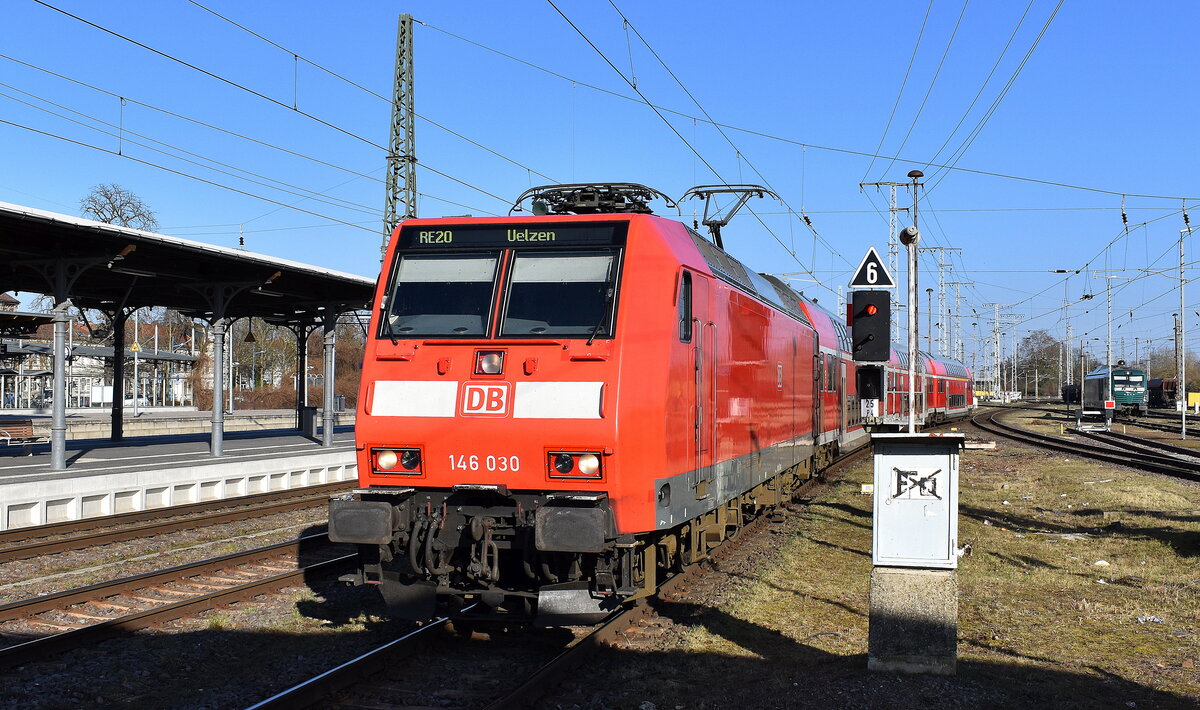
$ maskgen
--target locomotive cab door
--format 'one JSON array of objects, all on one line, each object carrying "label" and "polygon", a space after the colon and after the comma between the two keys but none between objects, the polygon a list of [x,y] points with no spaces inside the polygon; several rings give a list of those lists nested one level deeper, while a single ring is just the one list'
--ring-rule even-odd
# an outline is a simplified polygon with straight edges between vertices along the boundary
[{"label": "locomotive cab door", "polygon": [[709,496],[716,458],[716,389],[717,325],[711,320],[711,285],[703,275],[685,271],[683,278],[683,287],[690,290],[690,314],[693,369],[694,435],[692,444],[693,454],[693,464],[691,486],[698,501]]}]

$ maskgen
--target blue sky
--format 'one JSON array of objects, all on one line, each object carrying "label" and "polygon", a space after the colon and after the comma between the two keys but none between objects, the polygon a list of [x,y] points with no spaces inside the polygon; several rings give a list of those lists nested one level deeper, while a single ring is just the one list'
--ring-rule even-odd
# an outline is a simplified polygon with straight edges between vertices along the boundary
[{"label": "blue sky", "polygon": [[[1084,269],[1067,286],[1074,332],[1104,337],[1104,279],[1085,272],[1106,269],[1134,280],[1114,280],[1115,337],[1167,344],[1178,305],[1171,277],[1146,272],[1176,265],[1183,197],[1200,209],[1194,129],[1198,100],[1188,78],[1198,61],[1193,35],[1200,7],[1191,3],[1062,2],[1054,0],[819,3],[615,2],[631,26],[607,0],[556,4],[652,103],[687,115],[665,114],[702,160],[637,96],[622,77],[547,2],[239,2],[202,0],[202,4],[283,47],[274,46],[184,0],[107,3],[49,0],[49,4],[273,99],[269,101],[30,0],[8,0],[0,72],[0,120],[103,148],[98,150],[1,123],[0,200],[72,214],[91,185],[114,182],[134,191],[155,209],[164,233],[235,247],[240,227],[249,249],[370,276],[377,271],[389,102],[312,67],[318,63],[387,98],[391,94],[397,15],[409,11],[422,24],[415,29],[416,112],[512,160],[504,160],[422,119],[416,124],[421,216],[505,214],[508,200],[532,184],[593,180],[639,181],[676,196],[695,183],[769,182],[786,202],[759,201],[725,230],[727,248],[757,271],[797,274],[795,284],[831,307],[868,245],[887,253],[886,193],[859,189],[860,181],[901,180],[914,167],[930,176],[920,212],[924,245],[952,247],[946,280],[963,282],[964,312],[977,311],[980,334],[990,333],[991,302],[1005,303],[1023,321],[1018,330],[1045,328],[1062,335],[1063,276],[1049,269]],[[147,108],[147,104],[299,153],[298,157]],[[298,208],[284,207],[134,161],[154,163]],[[921,290],[936,285],[936,254],[922,256]],[[1010,88],[959,157],[954,154],[1012,78]],[[1188,305],[1191,347],[1200,347],[1200,306]],[[931,167],[929,162],[1095,190]],[[105,94],[31,67],[47,70],[110,92]],[[818,240],[796,215],[803,210],[820,236]],[[1127,236],[1121,218],[1122,193],[1130,227]],[[464,186],[426,169],[438,170],[479,189]],[[702,117],[727,125],[723,136]]]}]

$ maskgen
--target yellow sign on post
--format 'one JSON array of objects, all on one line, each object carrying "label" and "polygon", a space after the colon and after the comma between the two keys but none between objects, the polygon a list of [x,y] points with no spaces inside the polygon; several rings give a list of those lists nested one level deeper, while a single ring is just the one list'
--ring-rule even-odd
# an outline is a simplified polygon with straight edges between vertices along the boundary
[{"label": "yellow sign on post", "polygon": [[136,342],[135,342],[131,345],[130,349],[131,351],[136,353],[141,351],[142,349],[138,343]]}]

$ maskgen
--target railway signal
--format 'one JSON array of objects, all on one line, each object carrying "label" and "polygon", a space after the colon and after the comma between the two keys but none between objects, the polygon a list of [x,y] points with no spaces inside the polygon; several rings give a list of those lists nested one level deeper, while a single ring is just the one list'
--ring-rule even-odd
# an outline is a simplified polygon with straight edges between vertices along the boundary
[{"label": "railway signal", "polygon": [[890,331],[891,311],[890,294],[885,290],[853,291],[851,309],[851,332],[853,347],[853,359],[857,361],[887,361],[890,357]]}]

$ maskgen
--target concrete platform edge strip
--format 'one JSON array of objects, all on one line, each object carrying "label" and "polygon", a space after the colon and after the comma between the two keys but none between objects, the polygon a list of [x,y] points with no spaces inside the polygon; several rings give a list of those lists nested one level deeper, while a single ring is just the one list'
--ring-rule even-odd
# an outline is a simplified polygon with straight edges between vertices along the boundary
[{"label": "concrete platform edge strip", "polygon": [[93,517],[292,489],[343,481],[349,484],[357,479],[356,453],[352,450],[248,461],[213,461],[186,467],[161,470],[145,470],[0,484],[0,530],[5,530]]}]

